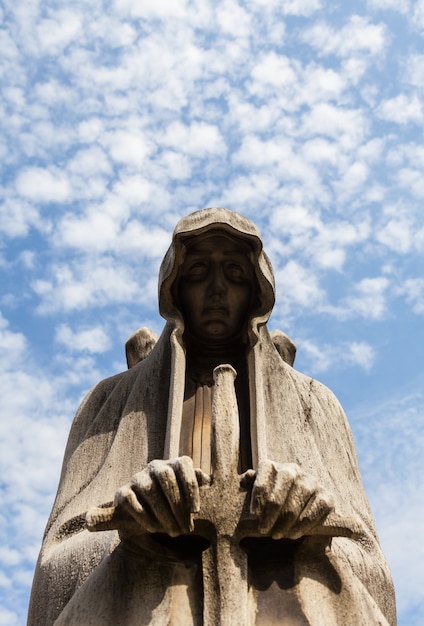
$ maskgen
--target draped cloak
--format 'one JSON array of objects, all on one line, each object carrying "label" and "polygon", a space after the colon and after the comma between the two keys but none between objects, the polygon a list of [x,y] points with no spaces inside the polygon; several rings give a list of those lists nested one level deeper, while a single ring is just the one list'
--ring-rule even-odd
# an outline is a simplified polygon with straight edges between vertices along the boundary
[{"label": "draped cloak", "polygon": [[[256,227],[247,219],[227,209],[204,209],[182,219],[176,227],[170,248],[162,264],[159,283],[159,307],[167,322],[159,340],[147,358],[125,372],[99,382],[84,399],[74,419],[67,444],[57,496],[46,529],[34,579],[28,622],[29,626],[69,625],[124,626],[179,624],[203,624],[202,604],[207,582],[202,572],[201,557],[183,552],[146,534],[144,548],[121,541],[118,531],[88,532],[84,522],[89,508],[113,501],[116,491],[152,460],[178,456],[185,374],[184,322],[172,295],[172,288],[185,253],[184,239],[217,228],[249,242],[259,297],[246,328],[253,469],[265,458],[280,463],[296,463],[334,496],[336,514],[352,532],[352,537],[335,537],[319,542],[316,538],[294,543],[292,550],[272,548],[273,558],[264,567],[260,554],[252,557],[252,624],[277,624],[323,626],[392,626],[396,623],[392,578],[378,542],[372,514],[363,488],[351,432],[342,408],[333,394],[320,383],[298,372],[281,359],[265,326],[274,302],[274,279]],[[255,566],[263,567],[269,582],[255,585]]]}]

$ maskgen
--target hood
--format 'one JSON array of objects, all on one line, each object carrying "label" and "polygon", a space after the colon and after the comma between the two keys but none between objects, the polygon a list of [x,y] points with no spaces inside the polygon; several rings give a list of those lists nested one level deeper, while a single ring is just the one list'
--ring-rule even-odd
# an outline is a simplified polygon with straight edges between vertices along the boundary
[{"label": "hood", "polygon": [[184,321],[172,294],[172,287],[177,276],[179,267],[184,261],[186,250],[185,241],[190,238],[217,230],[222,231],[249,244],[252,250],[251,260],[255,270],[257,294],[256,300],[257,304],[251,313],[248,325],[248,333],[251,341],[255,344],[259,326],[267,322],[275,302],[275,282],[271,264],[263,249],[261,235],[257,228],[250,220],[235,212],[224,208],[207,208],[195,212],[181,219],[176,226],[173,235],[172,242],[161,265],[159,276],[159,308],[160,314],[177,328],[180,334],[184,329]]}]

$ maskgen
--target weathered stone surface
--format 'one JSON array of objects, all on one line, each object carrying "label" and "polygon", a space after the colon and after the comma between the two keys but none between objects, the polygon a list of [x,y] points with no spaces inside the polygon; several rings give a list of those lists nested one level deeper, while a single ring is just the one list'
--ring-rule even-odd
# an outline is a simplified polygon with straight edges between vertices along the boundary
[{"label": "weathered stone surface", "polygon": [[292,369],[296,347],[281,330],[269,334],[266,325],[274,303],[274,278],[256,227],[244,217],[226,209],[205,209],[181,219],[174,232],[173,241],[162,264],[159,282],[159,308],[167,323],[159,340],[145,328],[134,334],[127,344],[128,371],[100,382],[86,397],[76,415],[68,442],[58,491],[35,573],[28,625],[185,625],[261,625],[362,626],[395,624],[394,594],[390,573],[379,546],[373,520],[362,484],[349,425],[337,400],[326,387]]},{"label": "weathered stone surface", "polygon": [[158,338],[156,334],[146,327],[142,327],[135,332],[127,341],[125,346],[126,356],[128,368],[131,368],[148,356],[156,343]]}]

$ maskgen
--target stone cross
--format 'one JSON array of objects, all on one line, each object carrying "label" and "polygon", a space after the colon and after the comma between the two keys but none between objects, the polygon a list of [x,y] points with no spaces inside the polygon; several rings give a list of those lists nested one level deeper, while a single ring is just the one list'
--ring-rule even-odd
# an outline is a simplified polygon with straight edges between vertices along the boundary
[{"label": "stone cross", "polygon": [[[242,476],[238,472],[240,426],[237,401],[234,383],[236,375],[234,368],[227,363],[214,368],[214,390],[212,406],[212,458],[213,470],[210,484],[200,486],[200,511],[194,515],[194,534],[208,540],[209,546],[202,554],[204,596],[203,615],[204,626],[244,626],[249,624],[248,556],[240,544],[245,537],[262,537],[258,530],[257,521],[249,510],[250,494],[242,484]],[[88,530],[95,531],[115,529],[140,533],[140,526],[118,507],[94,507],[87,512],[86,523]],[[312,530],[311,534],[325,536],[353,536],[333,515],[330,519]]]}]

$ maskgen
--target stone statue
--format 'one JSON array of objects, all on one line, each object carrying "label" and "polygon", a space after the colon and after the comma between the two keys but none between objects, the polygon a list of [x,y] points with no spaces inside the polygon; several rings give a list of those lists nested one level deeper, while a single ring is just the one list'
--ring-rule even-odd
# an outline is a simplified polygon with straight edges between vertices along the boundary
[{"label": "stone statue", "polygon": [[159,274],[159,309],[167,323],[159,339],[143,328],[127,342],[128,371],[98,383],[83,401],[72,425],[55,503],[47,527],[34,579],[28,625],[218,625],[362,626],[395,624],[394,592],[390,573],[379,545],[372,516],[363,488],[350,429],[338,401],[328,389],[292,368],[296,348],[287,336],[277,330],[270,336],[266,325],[274,303],[274,277],[258,231],[248,218],[222,208],[197,211],[179,221]]}]

